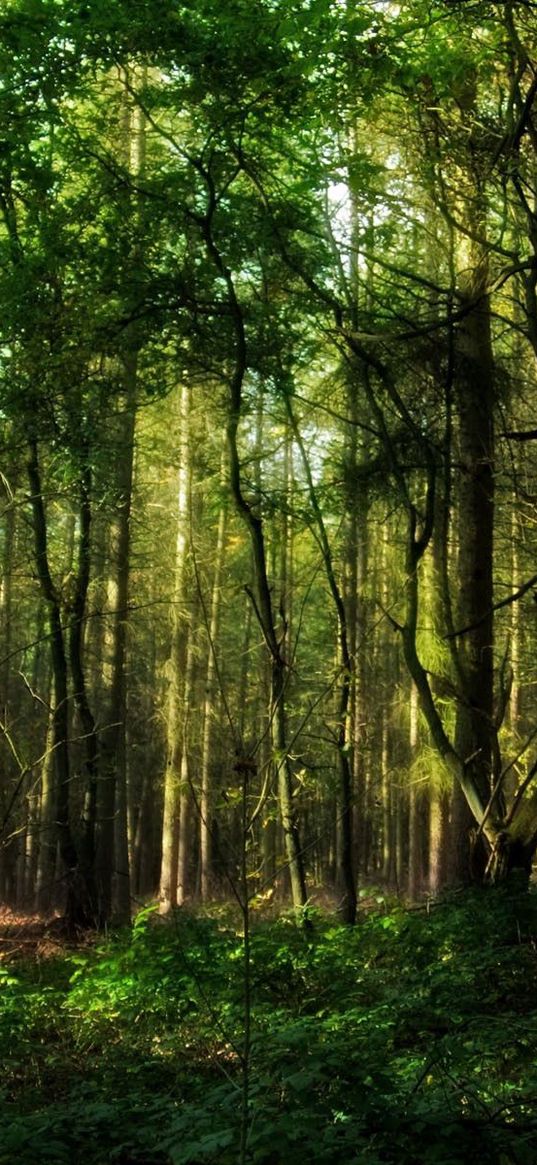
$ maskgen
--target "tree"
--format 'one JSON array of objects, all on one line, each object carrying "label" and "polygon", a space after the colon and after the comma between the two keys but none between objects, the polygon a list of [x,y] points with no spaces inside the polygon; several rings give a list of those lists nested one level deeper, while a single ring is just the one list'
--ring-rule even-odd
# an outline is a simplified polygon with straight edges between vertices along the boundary
[{"label": "tree", "polygon": [[[73,921],[130,916],[129,870],[137,894],[160,889],[163,910],[200,890],[205,899],[235,878],[258,890],[287,868],[294,904],[302,910],[314,880],[329,882],[349,923],[356,914],[356,871],[417,893],[443,883],[448,784],[452,782],[451,850],[460,854],[455,876],[501,879],[515,866],[528,870],[537,842],[533,794],[534,730],[529,683],[535,634],[528,618],[535,582],[529,519],[534,489],[535,221],[534,35],[527,6],[375,5],[228,0],[165,12],[155,1],[88,10],[11,0],[2,15],[4,87],[0,95],[5,135],[0,146],[0,280],[4,302],[0,371],[2,440],[4,455],[1,602],[4,781],[4,892],[54,881],[59,842]],[[222,438],[227,452],[216,504],[210,483],[219,479]]]}]

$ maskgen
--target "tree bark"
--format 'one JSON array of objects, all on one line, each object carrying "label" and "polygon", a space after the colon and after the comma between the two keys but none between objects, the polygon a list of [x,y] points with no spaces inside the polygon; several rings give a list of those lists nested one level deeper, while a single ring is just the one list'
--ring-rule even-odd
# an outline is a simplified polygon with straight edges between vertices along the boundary
[{"label": "tree bark", "polygon": [[[420,834],[422,819],[420,812],[419,798],[420,794],[415,777],[411,775],[409,791],[409,846],[408,869],[408,894],[411,901],[416,901],[423,886],[422,841]],[[409,740],[411,764],[415,760],[419,745],[418,704],[418,696],[415,684],[411,680]]]},{"label": "tree bark", "polygon": [[300,452],[315,527],[329,589],[336,612],[338,633],[338,666],[340,674],[338,683],[337,742],[340,789],[339,820],[341,843],[339,847],[340,865],[338,881],[342,895],[340,910],[343,920],[352,925],[356,919],[357,896],[353,852],[352,736],[350,730],[351,697],[353,681],[354,662],[349,643],[349,628],[347,611],[342,591],[334,566],[332,549],[319,503],[309,460],[288,392],[285,399],[288,415],[294,437]]},{"label": "tree bark", "polygon": [[221,501],[214,558],[214,570],[209,618],[207,627],[208,641],[208,651],[206,671],[201,756],[200,819],[200,892],[202,901],[207,901],[210,895],[212,872],[212,835],[214,830],[213,815],[213,802],[214,798],[213,781],[215,725],[218,675],[217,668],[217,654],[220,618],[222,577],[223,573],[227,517],[225,502]]},{"label": "tree bark", "polygon": [[31,435],[28,444],[29,453],[27,464],[34,537],[36,568],[49,620],[54,696],[51,731],[51,745],[54,755],[56,790],[57,833],[66,887],[66,922],[70,929],[94,924],[94,913],[91,889],[87,881],[87,872],[80,861],[70,824],[70,786],[68,669],[59,595],[53,582],[49,563],[46,512],[43,498],[37,440]]},{"label": "tree bark", "polygon": [[470,285],[462,296],[467,312],[457,331],[455,397],[457,421],[458,454],[460,465],[458,496],[459,553],[458,560],[458,627],[466,629],[458,641],[463,686],[458,709],[456,748],[486,804],[491,791],[494,777],[493,578],[494,472],[494,382],[489,300],[485,292],[486,272],[478,265]]},{"label": "tree bark", "polygon": [[199,801],[194,791],[192,767],[189,745],[191,711],[196,681],[196,670],[197,654],[193,636],[189,628],[184,674],[181,737],[181,748],[177,810],[178,814],[178,845],[176,883],[176,904],[180,906],[194,893],[195,887],[194,869],[196,856],[195,848],[196,833],[195,822],[199,823],[200,811]]},{"label": "tree bark", "polygon": [[[13,579],[12,571],[15,542],[15,506],[9,489],[0,477],[0,495],[4,504],[3,516],[4,522],[2,553],[2,575],[0,583],[0,637],[2,657],[2,663],[0,667],[0,714],[2,723],[5,728],[9,728],[11,708],[11,664]],[[8,807],[10,782],[14,775],[10,756],[4,762],[4,778],[0,785],[0,821],[3,821]],[[8,894],[9,849],[13,846],[1,835],[0,840],[0,894]]]},{"label": "tree bark", "polygon": [[83,736],[82,747],[84,758],[84,770],[82,820],[80,848],[80,859],[85,868],[88,887],[90,891],[95,922],[99,921],[95,877],[95,850],[98,767],[99,756],[97,728],[89,700],[83,658],[84,632],[91,562],[91,473],[86,456],[81,471],[79,487],[80,493],[78,546],[78,562],[74,582],[69,631],[69,657],[73,686],[73,701],[78,713]]},{"label": "tree bark", "polygon": [[248,501],[243,490],[242,474],[238,438],[242,409],[242,397],[244,380],[248,366],[244,318],[231,273],[224,262],[212,234],[212,220],[216,206],[214,189],[208,180],[209,205],[204,223],[204,234],[208,252],[218,273],[226,285],[234,335],[234,367],[228,383],[228,402],[226,427],[231,491],[236,510],[248,530],[252,551],[256,589],[255,604],[257,616],[269,655],[271,666],[271,722],[277,759],[280,812],[294,907],[303,911],[308,898],[303,857],[294,802],[293,779],[287,748],[285,700],[287,664],[283,656],[277,634],[267,567],[266,550],[263,522]]},{"label": "tree bark", "polygon": [[112,525],[110,543],[110,562],[107,599],[109,610],[109,628],[105,650],[109,686],[105,726],[102,733],[102,759],[96,847],[96,861],[100,919],[103,925],[113,915],[119,923],[129,923],[131,914],[127,808],[127,767],[126,734],[127,702],[126,677],[130,572],[131,518],[134,466],[137,385],[137,357],[134,350],[125,355],[123,367],[123,399],[116,421],[116,511]]},{"label": "tree bark", "polygon": [[186,615],[187,559],[189,520],[189,503],[191,486],[190,405],[190,388],[186,382],[181,389],[179,467],[177,487],[177,517],[174,588],[172,603],[172,620],[166,724],[167,728],[167,753],[164,783],[164,803],[162,833],[162,854],[159,897],[161,913],[166,913],[177,904],[179,828],[179,800],[184,739],[184,713],[185,677],[189,631],[189,621]]}]

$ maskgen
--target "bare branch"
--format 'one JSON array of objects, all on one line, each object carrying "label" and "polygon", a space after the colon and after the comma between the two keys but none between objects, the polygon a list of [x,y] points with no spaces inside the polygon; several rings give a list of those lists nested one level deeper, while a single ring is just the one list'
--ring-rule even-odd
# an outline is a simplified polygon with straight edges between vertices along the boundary
[{"label": "bare branch", "polygon": [[496,611],[517,601],[525,595],[530,590],[537,585],[537,574],[535,574],[524,584],[511,595],[495,604],[477,621],[462,628],[453,631],[445,635],[444,639],[448,640],[469,633],[486,622],[492,612]]}]

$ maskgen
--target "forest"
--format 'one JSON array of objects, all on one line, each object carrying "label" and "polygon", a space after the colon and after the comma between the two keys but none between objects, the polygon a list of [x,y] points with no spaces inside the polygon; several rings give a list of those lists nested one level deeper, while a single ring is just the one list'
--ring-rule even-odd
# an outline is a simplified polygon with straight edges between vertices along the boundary
[{"label": "forest", "polygon": [[531,879],[537,844],[537,719],[533,663],[537,647],[537,3],[521,0],[1,0],[0,11],[0,973],[0,1163],[292,1165],[459,1165],[479,1155],[483,1165],[534,1165],[537,1160],[537,905]]}]

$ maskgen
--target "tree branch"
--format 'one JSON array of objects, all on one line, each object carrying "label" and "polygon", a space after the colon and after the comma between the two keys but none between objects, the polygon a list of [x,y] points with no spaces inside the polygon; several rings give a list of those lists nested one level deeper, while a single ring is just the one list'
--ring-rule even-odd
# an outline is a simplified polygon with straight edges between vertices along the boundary
[{"label": "tree branch", "polygon": [[443,638],[447,640],[461,636],[470,632],[483,624],[489,618],[491,613],[511,604],[517,601],[522,597],[530,590],[537,585],[537,574],[535,574],[524,584],[511,595],[495,604],[478,620],[473,623],[448,633]]}]

